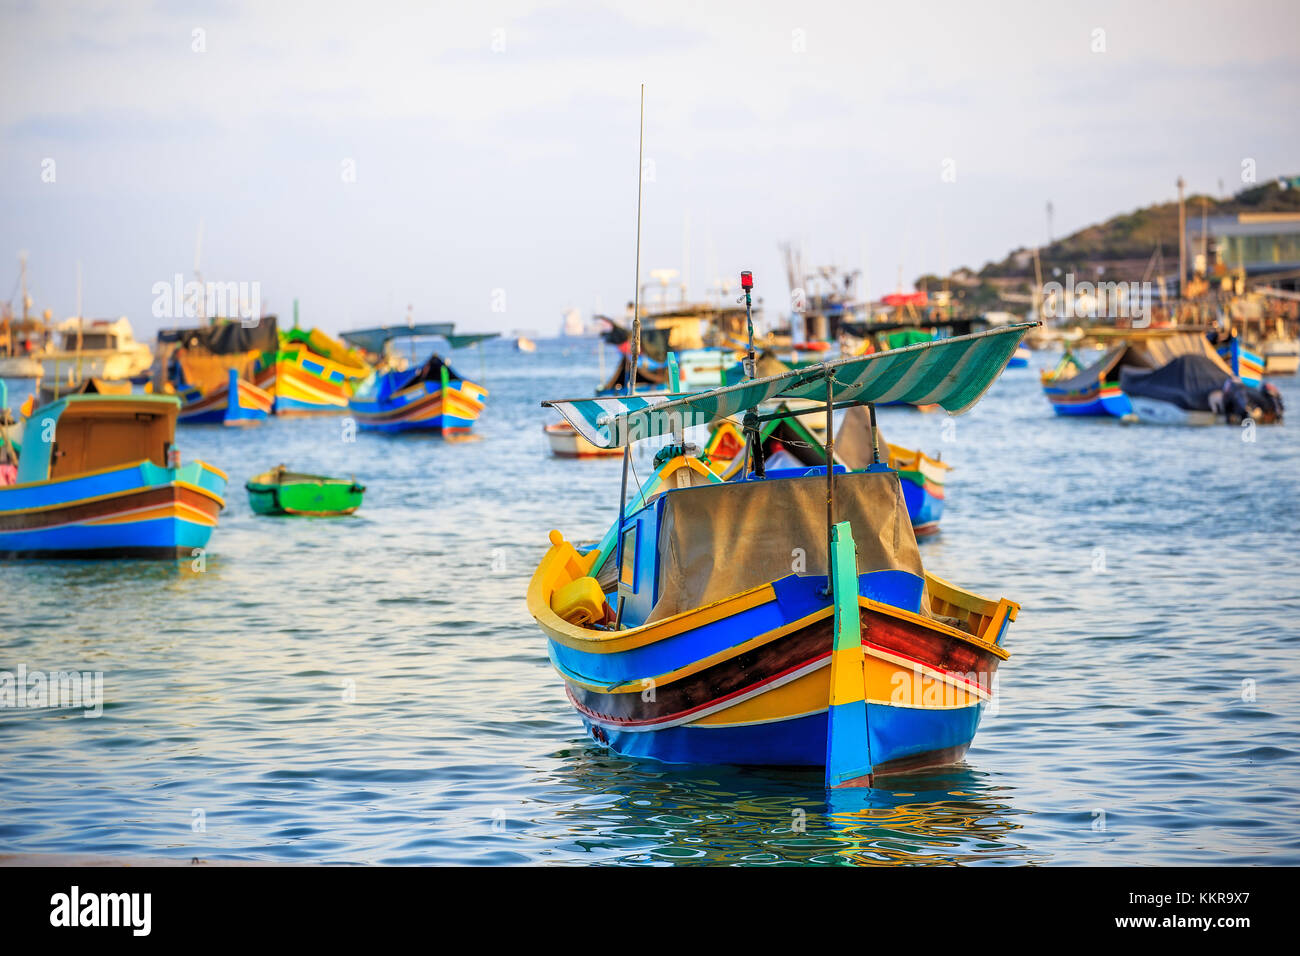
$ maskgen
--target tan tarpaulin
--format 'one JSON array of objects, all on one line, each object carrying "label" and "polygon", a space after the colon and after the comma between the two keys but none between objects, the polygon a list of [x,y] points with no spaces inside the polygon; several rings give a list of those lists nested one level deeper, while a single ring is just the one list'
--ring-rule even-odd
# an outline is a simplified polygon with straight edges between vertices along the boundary
[{"label": "tan tarpaulin", "polygon": [[1143,351],[1152,363],[1151,368],[1161,368],[1180,355],[1189,354],[1203,355],[1217,363],[1226,375],[1232,375],[1231,371],[1202,333],[1179,333],[1165,336],[1153,337],[1133,343],[1129,348]]},{"label": "tan tarpaulin", "polygon": [[180,349],[179,360],[186,384],[197,386],[202,394],[206,395],[227,383],[229,368],[238,369],[240,379],[252,380],[255,364],[261,353],[255,350],[241,354],[225,355],[216,355],[204,349]]},{"label": "tan tarpaulin", "polygon": [[[834,454],[836,459],[850,469],[859,470],[869,467],[872,463],[872,447],[869,411],[864,405],[857,405],[846,409],[834,439]],[[879,426],[877,425],[877,446],[880,451],[880,460],[887,463],[889,458],[888,446],[880,435]]]},{"label": "tan tarpaulin", "polygon": [[1228,378],[1233,374],[1203,334],[1196,332],[1153,335],[1135,335],[1132,340],[1111,348],[1100,361],[1066,379],[1054,383],[1056,388],[1082,390],[1093,387],[1099,381],[1117,381],[1119,367],[1153,369],[1162,368],[1175,358],[1187,354],[1203,355],[1215,363]]},{"label": "tan tarpaulin", "polygon": [[[668,493],[659,534],[660,598],[647,618],[648,624],[796,573],[827,575],[826,477],[816,477],[725,483]],[[923,577],[921,560],[897,475],[892,472],[838,474],[835,479],[835,521],[850,521],[858,553],[858,573],[897,568]]]}]

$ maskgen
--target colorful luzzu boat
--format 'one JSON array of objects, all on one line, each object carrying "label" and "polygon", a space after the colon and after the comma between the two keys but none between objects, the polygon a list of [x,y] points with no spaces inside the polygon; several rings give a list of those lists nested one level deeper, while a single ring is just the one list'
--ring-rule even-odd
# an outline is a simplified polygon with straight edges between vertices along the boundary
[{"label": "colorful luzzu boat", "polygon": [[266,421],[273,409],[273,396],[255,383],[253,377],[259,356],[278,342],[275,316],[267,316],[250,325],[235,320],[217,319],[196,328],[163,329],[158,333],[155,362],[151,375],[152,391],[177,395],[182,404],[177,420],[184,424],[220,424],[238,426],[259,424]]},{"label": "colorful luzzu boat", "polygon": [[370,374],[371,368],[357,353],[316,329],[305,331],[296,327],[280,334],[279,349],[261,356],[254,377],[257,386],[272,395],[275,415],[298,415],[340,413],[346,410],[355,385]]},{"label": "colorful luzzu boat", "polygon": [[[620,753],[670,762],[823,767],[828,787],[869,785],[876,775],[953,763],[965,754],[992,693],[997,665],[1009,655],[1002,643],[1019,605],[966,592],[923,571],[898,474],[883,464],[852,473],[839,466],[766,470],[760,453],[745,479],[726,481],[676,443],[598,546],[582,553],[556,531],[528,587],[527,606],[548,639],[550,657],[589,735]],[[825,396],[826,406],[889,400],[940,404],[956,415],[973,405],[1002,371],[1029,324],[819,365],[695,394],[547,402],[590,442],[604,448],[669,434],[678,442],[684,428],[741,414],[769,400]]]},{"label": "colorful luzzu boat", "polygon": [[[944,507],[946,474],[952,467],[920,451],[884,442],[876,429],[876,457],[883,451],[889,467],[898,472],[914,533],[918,539],[937,534]],[[796,414],[790,413],[788,417],[772,418],[760,426],[759,432],[768,466],[775,469],[826,464],[825,446]],[[873,462],[870,440],[872,433],[863,406],[856,406],[847,410],[836,434],[834,460],[851,470],[866,470]],[[725,479],[736,478],[743,470],[745,441],[742,431],[729,421],[713,423],[704,456],[711,469]],[[782,403],[778,410],[789,412],[788,406]]]},{"label": "colorful luzzu boat", "polygon": [[0,488],[0,556],[37,558],[190,557],[206,546],[223,506],[227,475],[201,461],[175,465],[174,435],[180,401],[173,396],[76,394],[35,410],[27,422],[16,484]]},{"label": "colorful luzzu boat", "polygon": [[1239,338],[1235,336],[1218,345],[1216,352],[1236,377],[1245,385],[1252,388],[1259,388],[1263,380],[1265,361],[1259,354],[1243,346]]},{"label": "colorful luzzu boat", "polygon": [[361,428],[389,432],[428,431],[443,435],[463,435],[469,432],[482,411],[488,393],[486,389],[459,376],[436,354],[423,365],[412,370],[377,373],[366,380],[349,401],[349,409]]},{"label": "colorful luzzu boat", "polygon": [[1120,418],[1133,414],[1134,409],[1129,397],[1121,387],[1121,373],[1124,369],[1153,370],[1164,367],[1180,355],[1193,354],[1205,356],[1222,365],[1225,376],[1231,372],[1219,359],[1207,339],[1200,332],[1183,332],[1167,329],[1146,330],[1114,330],[1103,338],[1121,341],[1107,350],[1099,360],[1080,371],[1080,363],[1068,349],[1055,368],[1041,373],[1040,379],[1045,394],[1055,413],[1062,416],[1108,416]]},{"label": "colorful luzzu boat", "polygon": [[197,386],[181,384],[174,392],[182,404],[177,420],[183,424],[219,424],[231,426],[255,425],[266,421],[273,408],[273,397],[253,383],[241,377],[238,370],[228,369],[226,383],[206,391]]}]

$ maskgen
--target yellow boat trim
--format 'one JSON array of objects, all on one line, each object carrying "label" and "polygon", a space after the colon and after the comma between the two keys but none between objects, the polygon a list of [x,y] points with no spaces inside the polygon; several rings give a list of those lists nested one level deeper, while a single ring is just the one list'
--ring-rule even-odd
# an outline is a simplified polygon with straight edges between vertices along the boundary
[{"label": "yellow boat trim", "polygon": [[[557,530],[550,533],[551,544],[529,583],[526,600],[530,612],[547,637],[569,648],[590,653],[618,653],[648,645],[739,613],[775,599],[772,585],[768,583],[695,609],[679,613],[661,621],[619,631],[595,631],[563,620],[550,608],[550,598],[558,587],[590,572],[594,555],[579,555]],[[958,588],[943,580],[926,574],[934,612],[957,618],[946,611],[956,609],[978,617],[980,625],[969,633],[936,620],[859,596],[859,606],[965,642],[1007,660],[1009,653],[981,635],[1000,633],[1004,620],[1015,620],[1019,605],[1004,598],[996,603]],[[782,628],[733,647],[707,660],[721,659],[781,635]],[[692,672],[689,668],[705,665],[702,660],[657,679],[662,684]],[[829,607],[784,627],[802,626],[833,611]]]},{"label": "yellow boat trim", "polygon": [[[118,464],[81,473],[75,475],[16,484],[5,487],[9,489],[19,489],[30,488],[57,483],[64,483],[71,480],[100,475],[116,471],[124,471],[134,467],[138,467],[150,461],[150,459],[143,459],[138,461]],[[23,512],[6,512],[10,513],[25,513]],[[92,498],[84,500],[98,500]]]},{"label": "yellow boat trim", "polygon": [[176,502],[172,504],[139,509],[105,518],[95,519],[77,523],[89,525],[108,525],[153,520],[161,518],[180,518],[189,522],[213,527],[217,527],[217,520],[204,512],[182,502]]}]

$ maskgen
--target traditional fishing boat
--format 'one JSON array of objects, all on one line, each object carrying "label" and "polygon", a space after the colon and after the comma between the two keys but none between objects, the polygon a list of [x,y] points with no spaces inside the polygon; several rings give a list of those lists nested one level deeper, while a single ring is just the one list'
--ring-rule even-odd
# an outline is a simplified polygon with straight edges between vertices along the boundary
[{"label": "traditional fishing boat", "polygon": [[223,506],[227,477],[221,470],[198,460],[182,465],[174,442],[179,400],[173,396],[74,394],[35,410],[27,421],[15,484],[0,488],[0,556],[36,558],[189,557],[206,546]]},{"label": "traditional fishing boat", "polygon": [[1300,369],[1300,341],[1292,337],[1279,336],[1265,341],[1260,350],[1264,365],[1263,371],[1265,375],[1293,375]]},{"label": "traditional fishing boat", "polygon": [[[918,450],[885,442],[877,426],[873,429],[862,406],[854,406],[846,411],[835,436],[834,462],[851,470],[867,470],[876,462],[872,456],[883,450],[888,466],[898,473],[914,534],[919,539],[937,534],[944,507],[946,475],[951,466]],[[771,417],[759,426],[758,436],[768,468],[777,469],[826,464],[826,451],[823,443],[807,425],[807,413],[801,417],[790,414],[787,404],[782,401],[776,409],[777,414],[786,413],[784,417]],[[740,429],[731,421],[712,423],[703,456],[712,470],[726,480],[734,479],[744,469],[746,440]]]},{"label": "traditional fishing boat", "polygon": [[1264,359],[1258,354],[1245,346],[1236,335],[1216,344],[1216,352],[1234,376],[1240,379],[1242,383],[1252,388],[1258,388],[1261,384],[1265,366]]},{"label": "traditional fishing boat", "polygon": [[1270,382],[1254,389],[1233,376],[1225,376],[1222,365],[1203,355],[1185,353],[1158,369],[1122,368],[1119,385],[1130,401],[1136,421],[1150,424],[1185,425],[1235,424],[1249,418],[1257,424],[1277,424],[1283,421],[1284,407],[1282,397]]},{"label": "traditional fishing boat", "polygon": [[551,452],[555,457],[568,458],[620,457],[623,453],[619,448],[600,448],[585,439],[568,423],[563,421],[544,425],[544,430]]},{"label": "traditional fishing boat", "polygon": [[[849,472],[841,466],[768,469],[757,436],[763,402],[821,398],[828,420],[837,406],[867,405],[890,400],[940,405],[957,415],[975,404],[1003,369],[1030,325],[1021,325],[835,361],[696,393],[545,402],[597,447],[623,447],[637,439],[673,436],[653,475],[594,549],[580,551],[557,530],[528,587],[527,605],[548,639],[550,656],[589,735],[620,753],[662,761],[823,767],[828,787],[870,784],[873,776],[957,762],[969,746],[993,688],[1007,628],[1020,609],[1014,601],[982,598],[924,572],[897,473],[878,458],[866,471]],[[727,482],[694,456],[681,437],[685,428],[743,415],[751,464],[749,473]]]},{"label": "traditional fishing boat", "polygon": [[1115,342],[1099,359],[1085,367],[1069,347],[1054,369],[1042,371],[1040,378],[1043,390],[1055,413],[1062,416],[1110,416],[1121,418],[1133,412],[1132,404],[1119,383],[1123,369],[1153,370],[1163,367],[1179,355],[1190,354],[1201,355],[1219,364],[1226,378],[1234,374],[1219,358],[1203,334],[1172,329],[1146,330],[1120,330],[1105,334],[1096,330],[1091,334]]},{"label": "traditional fishing boat", "polygon": [[274,396],[255,384],[254,377],[261,355],[277,348],[278,340],[275,316],[268,316],[251,325],[229,320],[216,320],[199,328],[161,330],[158,334],[156,359],[151,374],[152,387],[155,393],[175,394],[183,403],[177,420],[184,424],[219,424],[237,426],[260,424],[272,413]]},{"label": "traditional fishing boat", "polygon": [[420,367],[403,371],[393,370],[374,374],[359,386],[349,403],[349,409],[361,428],[390,432],[421,430],[448,436],[468,434],[483,409],[488,390],[461,377],[439,356],[434,354]]},{"label": "traditional fishing boat", "polygon": [[249,494],[250,505],[255,513],[263,515],[338,516],[353,514],[360,506],[365,488],[353,478],[346,479],[290,472],[282,463],[274,469],[256,476],[244,485]]},{"label": "traditional fishing boat", "polygon": [[305,330],[298,328],[296,300],[294,327],[278,334],[278,349],[264,353],[259,357],[253,378],[257,386],[273,397],[273,410],[275,415],[299,415],[339,413],[345,411],[356,384],[365,379],[373,370],[358,351],[316,329]]}]

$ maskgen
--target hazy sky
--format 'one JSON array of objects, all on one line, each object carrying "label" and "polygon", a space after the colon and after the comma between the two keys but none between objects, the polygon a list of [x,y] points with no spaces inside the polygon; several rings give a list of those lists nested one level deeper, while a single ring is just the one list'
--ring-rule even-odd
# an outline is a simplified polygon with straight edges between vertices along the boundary
[{"label": "hazy sky", "polygon": [[643,269],[688,267],[693,292],[749,267],[771,310],[789,301],[778,242],[800,240],[812,263],[865,264],[873,295],[924,272],[979,264],[1045,238],[1045,202],[1055,203],[1055,234],[1173,195],[1180,172],[1193,190],[1240,189],[1243,159],[1253,160],[1259,179],[1300,171],[1300,2],[809,3],[805,2],[507,3],[150,2],[52,3],[0,1],[0,299],[16,287],[18,250],[27,249],[36,308],[74,314],[76,262],[83,262],[86,315],[129,315],[141,337],[153,336],[152,285],[192,271],[199,220],[205,280],[260,282],[264,306],[285,316],[300,297],[304,321],[331,330],[402,319],[409,303],[419,319],[456,321],[462,329],[556,331],[564,308],[620,310],[634,291],[638,84],[647,83]]}]

